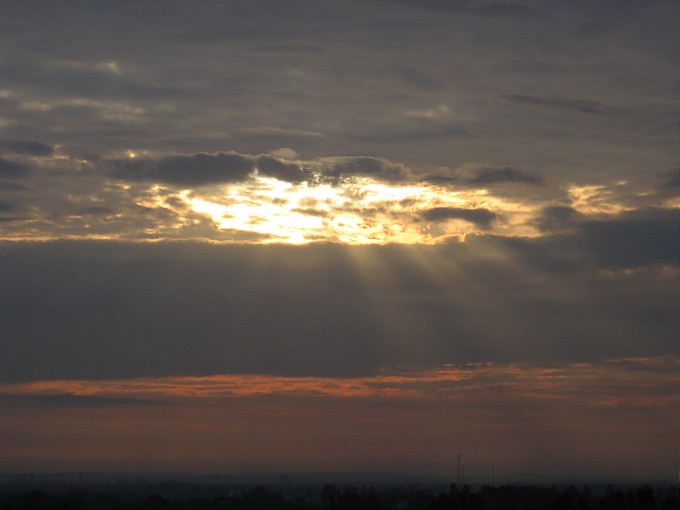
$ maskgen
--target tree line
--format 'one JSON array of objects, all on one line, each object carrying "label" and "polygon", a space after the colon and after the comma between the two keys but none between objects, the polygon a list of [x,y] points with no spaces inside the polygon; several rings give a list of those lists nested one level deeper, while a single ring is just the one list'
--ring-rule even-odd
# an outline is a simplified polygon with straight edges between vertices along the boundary
[{"label": "tree line", "polygon": [[605,488],[540,486],[485,486],[477,488],[451,486],[448,491],[435,492],[402,487],[384,488],[326,485],[316,492],[309,490],[294,492],[263,486],[225,490],[216,494],[213,489],[207,496],[200,496],[200,487],[193,487],[190,495],[172,490],[173,486],[166,485],[161,492],[152,487],[144,490],[122,492],[109,489],[71,488],[60,490],[22,489],[6,487],[0,490],[0,510],[260,510],[520,510],[680,510],[680,487],[652,487],[648,485],[634,488],[619,488],[611,486]]}]

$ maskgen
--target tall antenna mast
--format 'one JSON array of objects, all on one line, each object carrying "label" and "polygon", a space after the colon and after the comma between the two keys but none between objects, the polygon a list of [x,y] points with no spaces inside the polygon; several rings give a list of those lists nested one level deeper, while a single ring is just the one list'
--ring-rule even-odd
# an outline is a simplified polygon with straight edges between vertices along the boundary
[{"label": "tall antenna mast", "polygon": [[460,472],[461,466],[461,461],[460,454],[458,454],[457,457],[457,464],[456,481],[456,485],[459,486],[461,485],[461,470]]}]

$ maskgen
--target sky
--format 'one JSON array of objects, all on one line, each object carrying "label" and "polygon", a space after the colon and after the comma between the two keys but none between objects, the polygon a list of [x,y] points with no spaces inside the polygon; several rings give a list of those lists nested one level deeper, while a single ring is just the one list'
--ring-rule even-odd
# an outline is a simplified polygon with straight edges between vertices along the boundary
[{"label": "sky", "polygon": [[500,481],[530,477],[674,480],[680,463],[680,145],[680,8],[677,2],[541,2],[398,0],[169,2],[0,2],[0,472],[301,472],[412,473],[455,478],[459,453],[469,482]]}]

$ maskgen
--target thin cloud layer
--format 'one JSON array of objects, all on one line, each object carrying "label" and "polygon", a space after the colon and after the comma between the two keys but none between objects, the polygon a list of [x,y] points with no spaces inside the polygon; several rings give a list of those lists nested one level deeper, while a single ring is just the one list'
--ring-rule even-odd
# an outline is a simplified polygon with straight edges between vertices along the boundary
[{"label": "thin cloud layer", "polygon": [[514,184],[535,186],[542,187],[546,185],[545,180],[538,173],[525,170],[506,167],[495,168],[475,164],[471,165],[468,164],[456,169],[436,172],[419,177],[425,182],[442,183],[449,183],[460,186],[479,187],[489,187],[506,184]]},{"label": "thin cloud layer", "polygon": [[[264,465],[273,470],[302,471],[356,470],[359,464],[372,472],[392,472],[396,461],[414,471],[448,478],[455,467],[455,451],[463,457],[467,480],[490,481],[490,462],[495,464],[495,482],[515,483],[528,470],[539,468],[544,477],[567,480],[582,476],[608,480],[643,473],[652,478],[674,470],[674,454],[668,448],[678,430],[666,424],[678,422],[677,360],[661,358],[613,360],[601,364],[542,367],[480,365],[352,379],[283,378],[247,375],[108,381],[48,381],[0,388],[4,411],[0,432],[10,433],[16,446],[5,459],[24,468],[27,464],[18,451],[52,469],[58,465],[47,453],[59,454],[61,468],[109,466],[119,469],[131,464],[159,473],[174,465],[194,471],[239,473]],[[70,423],[59,435],[47,432],[62,424],[65,411]],[[640,443],[634,440],[642,434],[656,439]],[[143,395],[147,400],[121,395]],[[35,437],[44,438],[35,446]]]},{"label": "thin cloud layer", "polygon": [[0,158],[0,177],[5,178],[20,178],[28,176],[30,172],[30,168],[26,165],[22,163],[10,160],[4,158]]},{"label": "thin cloud layer", "polygon": [[543,179],[539,176],[520,170],[509,168],[481,168],[478,172],[469,182],[474,185],[479,185],[499,183],[519,183],[540,186],[545,184]]},{"label": "thin cloud layer", "polygon": [[35,141],[17,140],[0,140],[0,153],[10,153],[35,156],[50,156],[53,152],[53,147],[44,143]]},{"label": "thin cloud layer", "polygon": [[679,360],[666,357],[608,359],[597,364],[585,363],[549,367],[476,363],[459,366],[450,366],[430,371],[404,371],[358,378],[288,377],[246,374],[91,381],[85,380],[60,380],[0,385],[0,397],[40,398],[48,405],[58,398],[64,399],[62,403],[76,406],[111,405],[149,401],[169,401],[180,399],[246,398],[281,395],[306,398],[377,399],[392,401],[417,399],[435,405],[477,398],[487,405],[501,396],[505,400],[568,401],[578,400],[586,407],[630,407],[659,408],[680,403],[680,387]]},{"label": "thin cloud layer", "polygon": [[398,366],[440,366],[444,363],[490,361],[504,363],[518,361],[536,363],[591,361],[614,357],[638,357],[677,353],[675,313],[679,274],[674,265],[676,253],[673,243],[647,250],[647,236],[637,242],[626,235],[615,243],[606,238],[590,252],[588,236],[602,237],[602,231],[586,231],[535,240],[516,240],[492,236],[471,236],[464,242],[432,247],[390,246],[343,247],[333,244],[302,246],[213,245],[192,243],[129,244],[113,242],[12,243],[2,245],[0,283],[3,318],[0,328],[4,353],[0,360],[0,372],[4,380],[117,378],[185,374],[255,373],[351,377]]},{"label": "thin cloud layer", "polygon": [[502,98],[511,101],[549,109],[564,110],[570,110],[587,114],[600,114],[604,113],[605,109],[603,105],[597,101],[580,99],[574,99],[555,97],[538,97],[529,95],[515,94],[502,95]]}]

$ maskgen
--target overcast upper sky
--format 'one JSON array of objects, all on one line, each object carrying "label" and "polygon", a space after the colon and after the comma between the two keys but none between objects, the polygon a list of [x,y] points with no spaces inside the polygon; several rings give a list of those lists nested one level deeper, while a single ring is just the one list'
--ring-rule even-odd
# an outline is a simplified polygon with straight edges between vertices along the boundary
[{"label": "overcast upper sky", "polygon": [[680,8],[677,2],[578,2],[344,1],[110,2],[4,2],[0,4],[0,407],[0,471],[166,470],[289,470],[395,471],[450,475],[456,452],[463,452],[473,475],[482,481],[492,460],[512,477],[526,472],[558,476],[671,478],[680,464],[680,282],[678,130],[680,115]]}]

